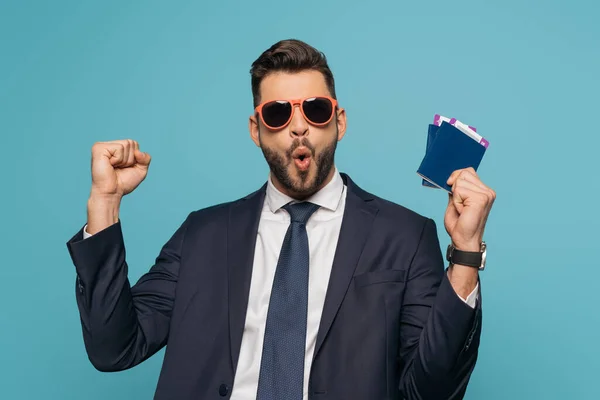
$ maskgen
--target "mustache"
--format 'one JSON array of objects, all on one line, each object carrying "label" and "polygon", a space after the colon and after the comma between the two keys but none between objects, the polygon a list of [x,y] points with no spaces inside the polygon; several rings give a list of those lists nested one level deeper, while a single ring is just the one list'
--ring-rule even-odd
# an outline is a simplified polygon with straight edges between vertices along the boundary
[{"label": "mustache", "polygon": [[288,160],[292,158],[292,154],[298,147],[303,146],[307,148],[310,152],[311,153],[311,157],[314,158],[315,154],[315,148],[309,141],[306,137],[301,140],[299,139],[295,139],[290,148],[286,151],[286,155],[288,159]]}]

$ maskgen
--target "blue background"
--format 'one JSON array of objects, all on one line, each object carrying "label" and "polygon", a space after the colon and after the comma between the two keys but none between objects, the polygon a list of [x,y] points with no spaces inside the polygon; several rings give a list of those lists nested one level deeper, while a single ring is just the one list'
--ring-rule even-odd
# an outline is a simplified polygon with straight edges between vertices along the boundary
[{"label": "blue background", "polygon": [[326,52],[336,78],[339,100],[348,112],[348,131],[338,150],[337,165],[366,189],[436,219],[442,247],[449,241],[442,222],[448,197],[441,191],[424,188],[415,172],[424,152],[427,125],[436,113],[455,117],[476,127],[492,143],[479,170],[482,179],[499,194],[488,223],[489,263],[483,279],[484,323],[480,357],[467,394],[467,399],[600,399],[598,380],[600,346],[597,283],[600,276],[598,190],[598,105],[600,58],[599,6],[591,1],[485,2],[317,1],[190,1],[180,2],[152,1],[4,1],[0,3],[0,140],[2,272],[0,282],[0,399],[150,399],[153,394],[164,352],[130,371],[108,374],[95,371],[85,355],[75,299],[75,272],[64,243],[85,223],[85,207],[90,185],[90,148],[95,141],[134,138],[154,157],[147,180],[122,203],[122,218],[133,282],[148,269],[163,244],[191,210],[238,198],[262,185],[267,176],[266,162],[249,138],[246,121],[252,110],[249,71],[251,62],[273,43],[289,36],[304,40]]}]

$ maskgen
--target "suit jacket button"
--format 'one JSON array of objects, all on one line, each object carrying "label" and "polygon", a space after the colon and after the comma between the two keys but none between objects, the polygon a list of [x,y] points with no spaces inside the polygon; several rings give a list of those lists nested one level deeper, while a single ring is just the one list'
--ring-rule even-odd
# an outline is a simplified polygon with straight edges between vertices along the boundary
[{"label": "suit jacket button", "polygon": [[229,394],[229,389],[227,385],[223,384],[221,384],[219,388],[219,392],[220,396],[227,396],[228,392]]}]

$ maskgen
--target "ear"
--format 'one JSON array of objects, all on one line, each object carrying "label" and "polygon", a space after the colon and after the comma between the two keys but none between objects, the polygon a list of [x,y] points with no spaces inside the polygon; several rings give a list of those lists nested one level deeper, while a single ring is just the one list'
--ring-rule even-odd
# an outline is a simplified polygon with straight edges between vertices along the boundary
[{"label": "ear", "polygon": [[341,141],[345,134],[347,125],[346,114],[345,110],[342,108],[338,108],[337,113],[337,120],[336,120],[338,131],[338,141]]},{"label": "ear", "polygon": [[249,122],[248,122],[250,137],[257,147],[260,147],[259,132],[259,123],[256,117],[256,115],[253,115],[249,117]]}]

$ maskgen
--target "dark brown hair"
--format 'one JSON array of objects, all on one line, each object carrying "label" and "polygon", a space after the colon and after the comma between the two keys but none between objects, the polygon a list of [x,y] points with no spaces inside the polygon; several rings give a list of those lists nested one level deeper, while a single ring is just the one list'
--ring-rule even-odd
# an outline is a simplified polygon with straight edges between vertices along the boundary
[{"label": "dark brown hair", "polygon": [[264,52],[253,62],[250,70],[252,91],[254,106],[256,107],[260,102],[259,88],[262,81],[269,73],[276,72],[286,72],[290,73],[299,72],[307,70],[315,70],[321,72],[324,76],[326,84],[333,98],[336,98],[334,79],[333,75],[328,65],[326,57],[322,52],[302,41],[295,39],[289,39],[277,42]]}]

